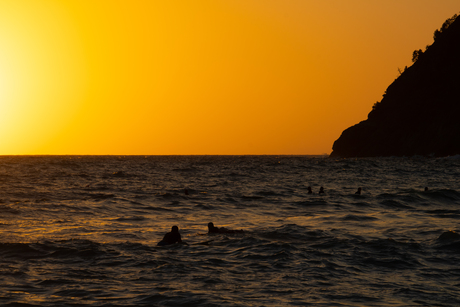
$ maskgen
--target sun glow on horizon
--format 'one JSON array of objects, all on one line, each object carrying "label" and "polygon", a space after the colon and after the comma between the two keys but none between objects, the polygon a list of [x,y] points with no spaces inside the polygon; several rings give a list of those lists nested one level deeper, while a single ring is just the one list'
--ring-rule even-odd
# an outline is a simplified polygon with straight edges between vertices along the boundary
[{"label": "sun glow on horizon", "polygon": [[30,1],[1,1],[0,6],[0,47],[0,68],[2,92],[0,98],[1,104],[0,154],[31,154],[39,152],[41,147],[56,133],[66,125],[82,97],[85,78],[82,68],[79,42],[71,35],[77,33],[65,14],[65,10],[54,3],[48,6],[38,2]]},{"label": "sun glow on horizon", "polygon": [[432,32],[447,18],[458,12],[458,3],[448,0],[441,5],[426,1],[413,0],[402,3],[372,2],[361,0],[324,2],[304,0],[294,0],[286,2],[268,0],[214,1],[207,0],[185,1],[115,1],[5,0],[0,3],[0,154],[313,154],[330,153],[333,142],[345,128],[366,118],[371,107],[397,75],[397,68],[410,64],[411,52],[431,43]]}]

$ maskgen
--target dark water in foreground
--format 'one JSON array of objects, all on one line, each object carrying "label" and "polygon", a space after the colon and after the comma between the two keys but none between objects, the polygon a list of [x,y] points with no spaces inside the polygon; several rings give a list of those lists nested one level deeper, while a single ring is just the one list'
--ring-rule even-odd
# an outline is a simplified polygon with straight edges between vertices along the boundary
[{"label": "dark water in foreground", "polygon": [[[415,158],[357,159],[337,160],[317,157],[263,156],[198,156],[98,157],[86,156],[0,157],[0,306],[352,306],[460,306],[460,241],[455,235],[439,238],[445,231],[459,231],[460,209],[460,158],[433,159]],[[173,225],[178,225],[185,243],[160,248],[155,245]],[[243,234],[207,235],[206,224],[211,221],[217,226],[245,230]],[[363,195],[354,195],[358,186],[363,188]],[[326,194],[317,195],[320,186],[324,186]],[[314,194],[307,194],[307,186],[312,186]]]}]

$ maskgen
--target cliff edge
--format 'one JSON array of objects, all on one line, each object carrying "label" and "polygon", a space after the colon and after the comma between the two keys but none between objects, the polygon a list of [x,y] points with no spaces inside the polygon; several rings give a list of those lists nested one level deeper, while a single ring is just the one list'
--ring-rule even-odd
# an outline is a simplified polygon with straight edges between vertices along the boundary
[{"label": "cliff edge", "polygon": [[387,89],[381,101],[376,103],[368,115],[368,119],[344,130],[339,138],[334,142],[331,157],[364,157],[387,156],[411,156],[415,155],[430,156],[446,156],[460,154],[460,18],[455,15],[444,23],[441,28],[434,33],[434,43],[424,51],[416,50],[413,54],[413,65],[405,69],[401,74]]}]

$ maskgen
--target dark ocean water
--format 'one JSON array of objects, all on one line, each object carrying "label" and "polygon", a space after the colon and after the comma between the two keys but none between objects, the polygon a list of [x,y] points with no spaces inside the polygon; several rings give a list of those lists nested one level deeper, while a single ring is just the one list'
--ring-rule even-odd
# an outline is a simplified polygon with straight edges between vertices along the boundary
[{"label": "dark ocean water", "polygon": [[[0,306],[340,306],[460,306],[460,239],[454,231],[460,231],[460,158],[410,158],[336,159],[302,156],[127,156],[2,156],[0,163]],[[173,225],[178,225],[185,243],[161,247],[155,246]],[[244,233],[207,235],[207,223],[212,221],[216,226],[244,230]],[[325,194],[318,195],[319,186],[324,186]],[[312,186],[314,194],[307,194],[307,186]],[[362,187],[362,195],[354,195],[358,187]]]}]

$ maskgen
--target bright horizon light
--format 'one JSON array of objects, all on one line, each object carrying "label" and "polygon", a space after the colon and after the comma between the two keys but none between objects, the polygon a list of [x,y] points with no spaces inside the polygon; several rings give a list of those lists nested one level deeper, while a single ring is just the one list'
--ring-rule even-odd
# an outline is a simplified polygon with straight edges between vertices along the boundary
[{"label": "bright horizon light", "polygon": [[456,0],[444,0],[441,5],[432,1],[411,0],[400,2],[354,0],[348,1],[335,0],[324,2],[312,0],[277,1],[273,0],[196,1],[117,1],[5,0],[0,3],[0,154],[104,154],[137,155],[192,154],[330,154],[334,142],[344,129],[365,119],[373,104],[381,99],[385,90],[398,75],[398,69],[411,64],[412,51],[432,43],[432,33],[460,9]]}]

